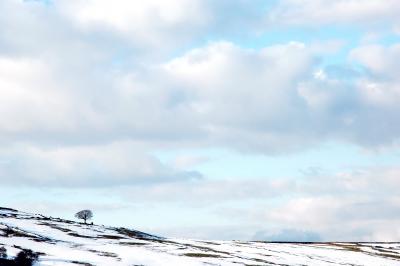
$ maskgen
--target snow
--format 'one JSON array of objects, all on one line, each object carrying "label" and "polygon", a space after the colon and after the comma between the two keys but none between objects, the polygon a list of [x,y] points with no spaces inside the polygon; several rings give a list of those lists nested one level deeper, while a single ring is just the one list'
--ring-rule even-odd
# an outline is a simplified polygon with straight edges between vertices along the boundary
[{"label": "snow", "polygon": [[[114,265],[119,266],[138,265],[155,266],[162,265],[185,266],[218,265],[226,266],[241,265],[288,265],[333,266],[337,265],[370,266],[400,266],[400,243],[312,243],[308,244],[294,243],[277,243],[230,241],[205,241],[185,239],[161,238],[134,231],[128,231],[117,228],[94,225],[85,225],[80,223],[0,208],[0,245],[5,247],[9,256],[13,257],[22,249],[30,249],[41,254],[37,266],[49,266],[53,265],[68,266],[83,264],[102,266]],[[7,228],[15,231],[7,236],[5,232]]]}]

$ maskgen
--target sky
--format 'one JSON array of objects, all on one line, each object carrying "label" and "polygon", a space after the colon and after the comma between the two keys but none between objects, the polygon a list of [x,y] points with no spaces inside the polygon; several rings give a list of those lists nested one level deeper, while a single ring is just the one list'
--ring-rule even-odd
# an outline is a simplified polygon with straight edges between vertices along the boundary
[{"label": "sky", "polygon": [[299,241],[400,241],[400,122],[400,1],[394,0],[167,0],[45,0],[0,0],[0,206],[69,219],[79,210],[90,209],[94,212],[94,223],[132,228],[163,236],[184,238]]}]

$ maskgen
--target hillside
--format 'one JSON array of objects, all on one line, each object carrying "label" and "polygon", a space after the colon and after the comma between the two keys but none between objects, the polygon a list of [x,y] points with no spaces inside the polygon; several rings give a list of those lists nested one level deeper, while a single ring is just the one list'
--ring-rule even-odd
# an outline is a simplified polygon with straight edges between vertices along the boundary
[{"label": "hillside", "polygon": [[72,221],[32,214],[6,208],[0,208],[0,247],[5,247],[9,257],[14,257],[20,250],[27,249],[40,253],[39,260],[35,265],[58,265],[62,266],[97,265],[108,266],[113,265],[140,266],[171,265],[175,266],[212,265],[301,265],[331,266],[336,265],[360,265],[383,266],[400,265],[400,243],[274,243],[235,241],[208,241],[164,238],[124,228],[118,228],[95,225],[86,225]]}]

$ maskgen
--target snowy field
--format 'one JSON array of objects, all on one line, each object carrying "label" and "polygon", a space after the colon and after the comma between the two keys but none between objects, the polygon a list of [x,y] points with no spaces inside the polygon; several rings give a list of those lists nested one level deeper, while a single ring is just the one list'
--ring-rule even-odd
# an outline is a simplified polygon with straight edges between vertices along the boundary
[{"label": "snowy field", "polygon": [[250,242],[240,241],[208,241],[166,238],[158,237],[129,229],[80,224],[76,222],[16,211],[11,209],[0,208],[0,245],[5,247],[9,256],[15,256],[21,249],[30,249],[41,254],[36,265],[85,266],[97,265],[106,266],[114,265],[139,266],[169,265],[176,266],[209,265],[248,265],[312,265],[319,266],[350,265],[354,266],[359,265],[382,266],[400,265],[400,243],[311,243],[307,244]]}]

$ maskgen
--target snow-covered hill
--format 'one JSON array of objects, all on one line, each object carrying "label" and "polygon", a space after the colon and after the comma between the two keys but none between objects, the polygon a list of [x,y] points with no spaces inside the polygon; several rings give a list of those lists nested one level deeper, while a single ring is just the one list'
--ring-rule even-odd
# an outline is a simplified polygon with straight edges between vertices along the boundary
[{"label": "snow-covered hill", "polygon": [[174,266],[209,265],[315,265],[319,266],[330,265],[362,265],[381,266],[400,265],[400,243],[311,243],[307,244],[293,243],[273,243],[234,241],[209,241],[163,238],[128,229],[81,224],[76,222],[17,211],[12,209],[0,208],[0,247],[5,247],[9,256],[14,256],[23,249],[30,249],[41,254],[36,265],[70,265],[80,266],[102,265],[107,266],[116,265],[139,266],[170,265]]}]

